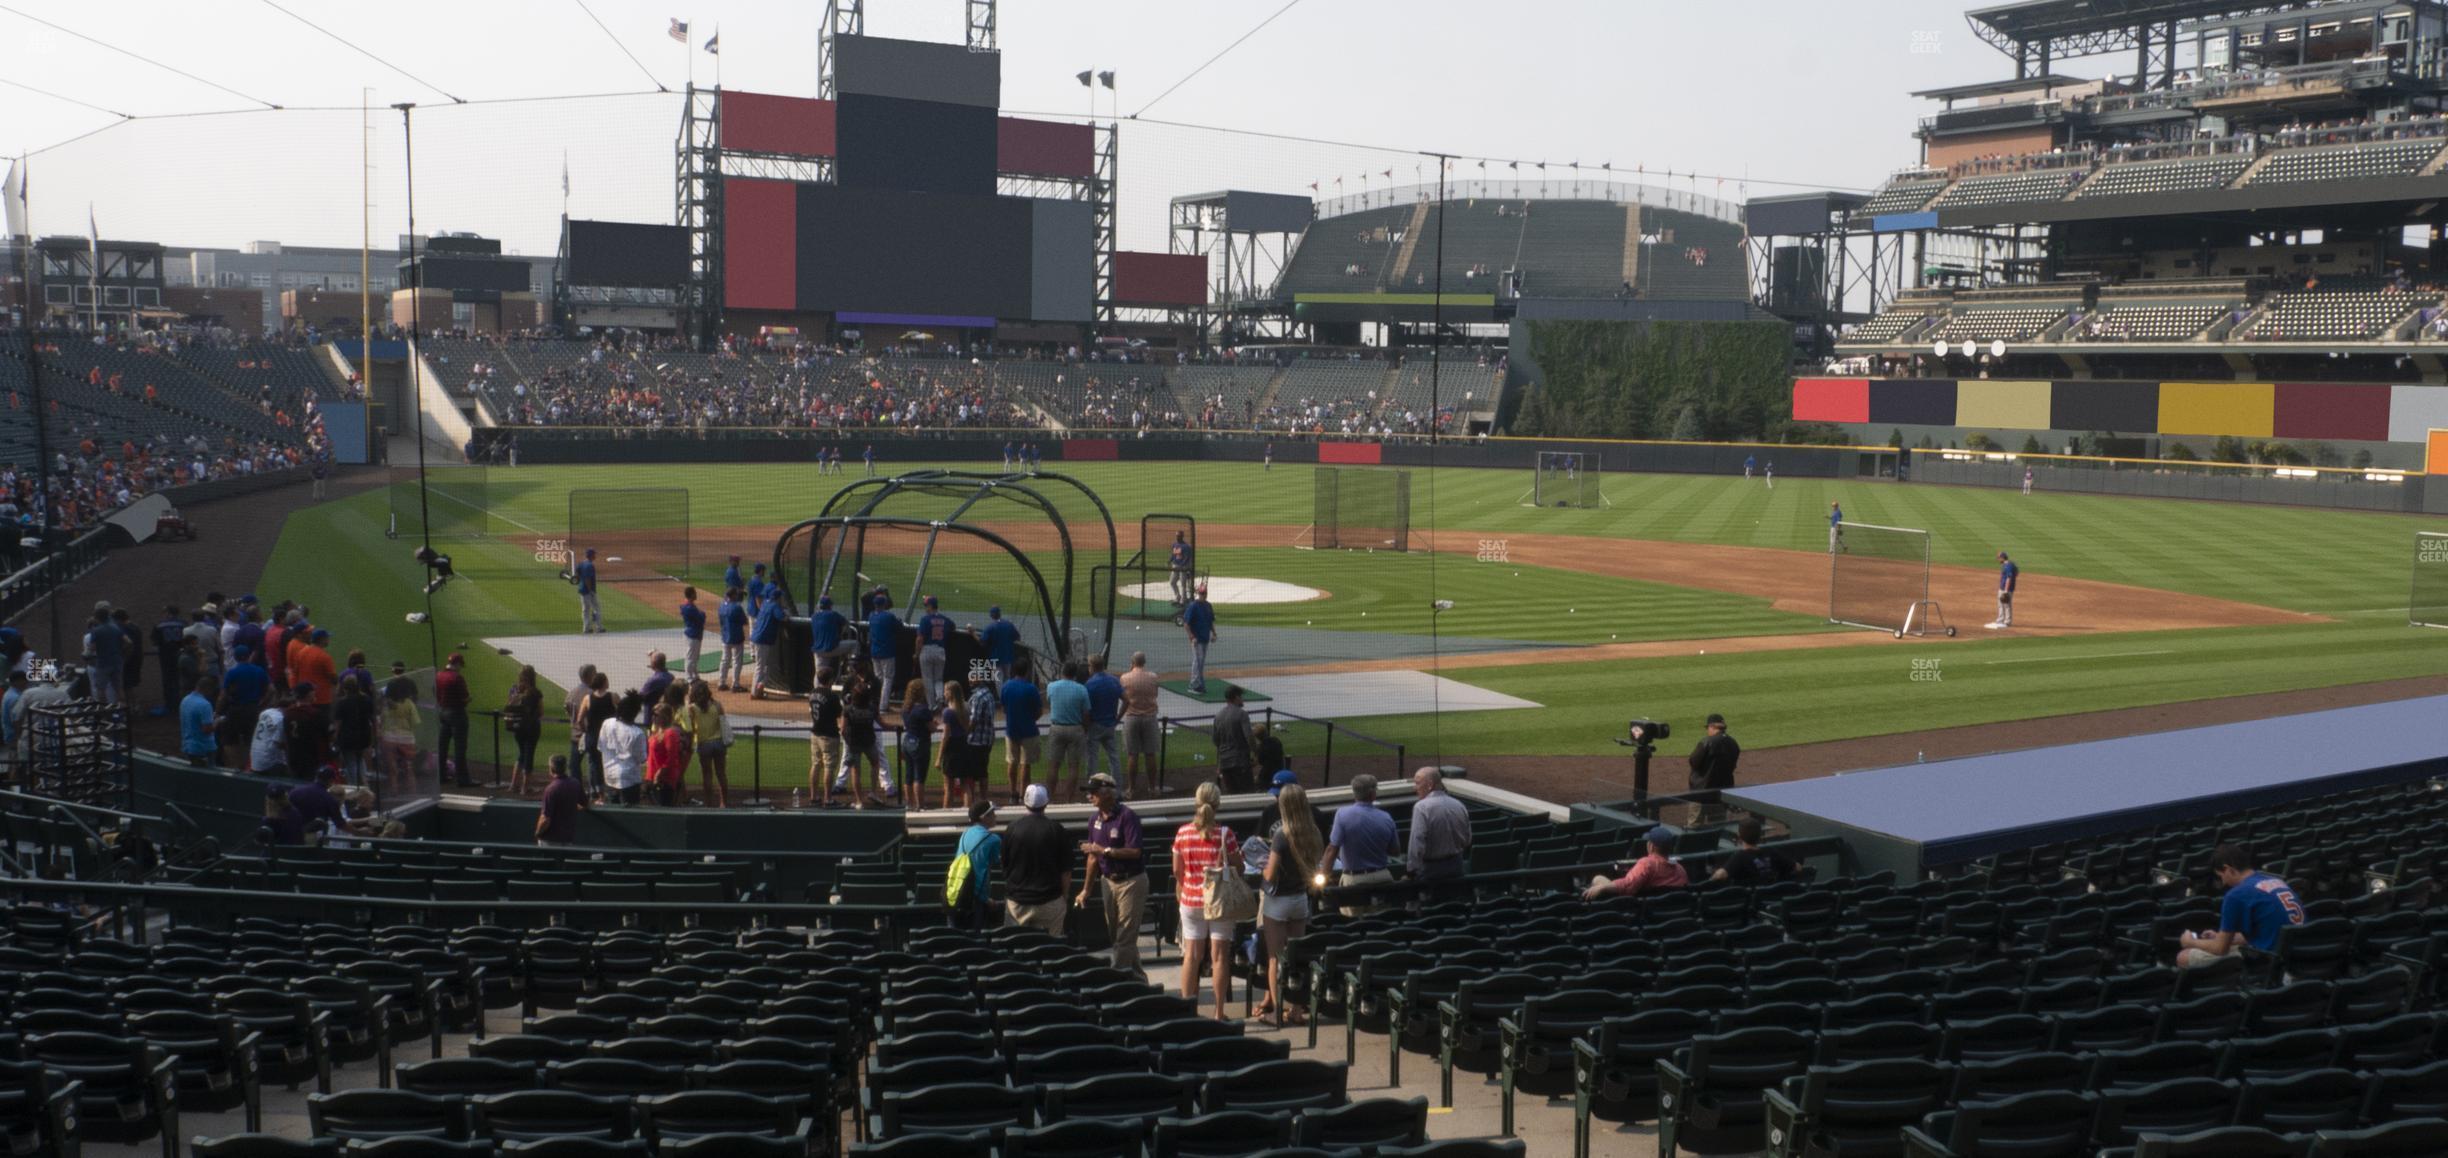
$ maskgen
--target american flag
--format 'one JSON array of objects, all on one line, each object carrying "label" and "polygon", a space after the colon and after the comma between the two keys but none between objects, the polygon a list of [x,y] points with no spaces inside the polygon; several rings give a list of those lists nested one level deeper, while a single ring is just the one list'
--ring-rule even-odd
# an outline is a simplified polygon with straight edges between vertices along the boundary
[{"label": "american flag", "polygon": [[668,34],[670,38],[686,45],[688,38],[688,24],[676,18],[672,18],[669,25]]}]

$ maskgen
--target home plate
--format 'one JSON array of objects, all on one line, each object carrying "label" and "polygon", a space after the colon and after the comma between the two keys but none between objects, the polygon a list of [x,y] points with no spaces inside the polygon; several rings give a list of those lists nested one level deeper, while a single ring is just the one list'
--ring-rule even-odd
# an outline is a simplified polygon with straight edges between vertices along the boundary
[{"label": "home plate", "polygon": [[[1210,602],[1219,605],[1269,604],[1307,601],[1325,598],[1328,593],[1312,587],[1260,578],[1220,576],[1206,579]],[[1122,585],[1118,590],[1123,597],[1156,602],[1169,602],[1174,597],[1170,582],[1147,582]]]},{"label": "home plate", "polygon": [[[1537,708],[1542,704],[1420,671],[1399,670],[1302,675],[1269,676],[1229,681],[1272,697],[1272,708],[1311,718],[1338,718],[1438,712],[1459,712]],[[1169,693],[1160,693],[1160,714],[1176,717],[1203,717],[1212,714],[1215,707]],[[1210,686],[1223,677],[1211,673]]]}]

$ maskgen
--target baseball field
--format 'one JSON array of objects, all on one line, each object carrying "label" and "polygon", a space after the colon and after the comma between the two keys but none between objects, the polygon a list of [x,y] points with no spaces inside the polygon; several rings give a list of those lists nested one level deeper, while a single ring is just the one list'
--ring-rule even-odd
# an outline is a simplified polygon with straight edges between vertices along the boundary
[{"label": "baseball field", "polygon": [[[1610,475],[1605,509],[1524,508],[1530,470],[1414,470],[1411,553],[1294,550],[1312,512],[1312,467],[1209,463],[1080,463],[1053,467],[1088,484],[1112,513],[1127,558],[1143,512],[1183,512],[1198,518],[1202,570],[1314,588],[1312,599],[1221,607],[1211,670],[1224,676],[1414,668],[1535,703],[1538,709],[1384,715],[1349,721],[1369,734],[1447,757],[1611,755],[1630,716],[1692,721],[1722,711],[1752,749],[2448,674],[2448,633],[2405,625],[2414,531],[2443,529],[2448,520],[2303,509],[1832,480]],[[441,543],[461,573],[431,603],[439,651],[465,650],[481,708],[494,705],[520,660],[495,654],[485,638],[576,631],[578,601],[541,548],[563,538],[572,487],[687,487],[692,578],[713,588],[728,553],[767,557],[780,527],[815,514],[843,481],[802,465],[496,468],[486,488],[489,534]],[[307,602],[338,639],[378,662],[429,663],[427,629],[404,618],[425,606],[411,540],[385,537],[389,497],[379,489],[301,511],[285,527],[258,590]],[[1933,589],[1958,637],[1900,638],[1827,624],[1829,503],[1851,520],[1930,531]],[[606,584],[606,623],[612,631],[669,629],[677,650],[676,581]],[[1986,632],[1999,550],[2023,568],[2014,629]],[[1238,629],[1299,628],[1311,654],[1235,658]],[[791,783],[805,747],[773,739],[767,782]],[[1179,632],[1152,621],[1118,626],[1115,652],[1127,655],[1135,632]],[[1384,636],[1430,641],[1388,655]]]}]

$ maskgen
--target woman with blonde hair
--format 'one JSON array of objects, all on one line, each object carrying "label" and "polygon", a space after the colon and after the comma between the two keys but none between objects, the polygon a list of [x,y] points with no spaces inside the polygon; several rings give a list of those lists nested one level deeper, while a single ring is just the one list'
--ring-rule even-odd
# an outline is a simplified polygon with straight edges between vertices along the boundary
[{"label": "woman with blonde hair", "polygon": [[1177,829],[1172,847],[1176,898],[1180,906],[1180,943],[1183,954],[1181,995],[1195,1002],[1202,968],[1211,974],[1217,1018],[1229,1017],[1227,1000],[1230,986],[1230,947],[1234,929],[1228,922],[1209,922],[1206,911],[1209,869],[1238,872],[1238,843],[1231,830],[1217,821],[1222,792],[1213,781],[1200,784],[1195,795],[1197,806],[1194,818]]},{"label": "woman with blonde hair", "polygon": [[696,752],[703,784],[711,804],[717,808],[727,808],[727,752],[734,742],[723,706],[713,697],[713,685],[699,679],[689,682],[687,705],[677,721]]},{"label": "woman with blonde hair", "polygon": [[1318,829],[1304,789],[1297,783],[1284,786],[1278,797],[1282,817],[1267,835],[1268,855],[1263,872],[1260,928],[1267,954],[1267,996],[1256,1012],[1261,1019],[1273,1012],[1277,1027],[1299,1024],[1307,1013],[1280,1003],[1280,961],[1288,941],[1303,934],[1311,912],[1309,893],[1315,885],[1324,853],[1324,840]]}]

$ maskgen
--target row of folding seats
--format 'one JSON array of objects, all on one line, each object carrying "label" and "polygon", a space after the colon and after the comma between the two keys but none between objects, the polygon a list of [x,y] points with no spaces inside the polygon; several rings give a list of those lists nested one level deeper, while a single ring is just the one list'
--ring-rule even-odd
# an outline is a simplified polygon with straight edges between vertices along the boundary
[{"label": "row of folding seats", "polygon": [[1427,1109],[1424,1099],[1383,1098],[1353,1102],[1341,1107],[1271,1112],[1228,1110],[1190,1117],[1162,1117],[1152,1120],[1073,1120],[1042,1127],[911,1135],[893,1141],[852,1146],[852,1158],[1079,1158],[1086,1155],[1140,1158],[1522,1158],[1528,1150],[1519,1140],[1458,1139],[1439,1142],[1421,1141]]},{"label": "row of folding seats", "polygon": [[1878,191],[1854,214],[1865,218],[1888,214],[1915,212],[1926,207],[1931,199],[1947,186],[1944,180],[1930,181],[1892,182]]},{"label": "row of folding seats", "polygon": [[2379,142],[2285,150],[2273,154],[2245,183],[2252,186],[2332,181],[2408,175],[2417,172],[2439,152],[2442,143],[2436,139]]},{"label": "row of folding seats", "polygon": [[2222,302],[2200,302],[2147,305],[2120,305],[2105,309],[2071,327],[2067,337],[2080,341],[2181,341],[2196,337],[2228,312],[2232,305]]},{"label": "row of folding seats", "polygon": [[[2216,1126],[2181,1132],[2184,1117],[2215,1117],[2216,1093],[2206,1089],[2169,1091],[2169,1096],[2194,1100],[2165,1107],[2165,1114],[2141,1113],[2132,1099],[2111,1103],[2099,1096],[2050,1090],[1966,1105],[1933,1114],[1903,1132],[1901,1154],[1908,1158],[1975,1158],[2010,1154],[2020,1158],[2174,1158],[2416,1158],[2448,1152],[2448,1121],[2435,1117],[2402,1119],[2363,1129],[2322,1129],[2308,1133],[2283,1133],[2256,1126]],[[2096,1137],[2113,1119],[2128,1144],[2101,1148]]]},{"label": "row of folding seats", "polygon": [[2106,164],[2074,194],[2076,200],[2098,197],[2192,192],[2226,188],[2251,163],[2252,157],[2244,154],[2162,161]]},{"label": "row of folding seats", "polygon": [[1955,182],[1931,207],[1955,207],[2022,202],[2059,200],[2085,170],[2068,168],[1965,178]]},{"label": "row of folding seats", "polygon": [[2012,341],[2032,338],[2066,316],[2073,307],[2069,303],[2048,306],[1980,309],[1956,308],[1933,337],[1948,342],[2005,340]]}]

